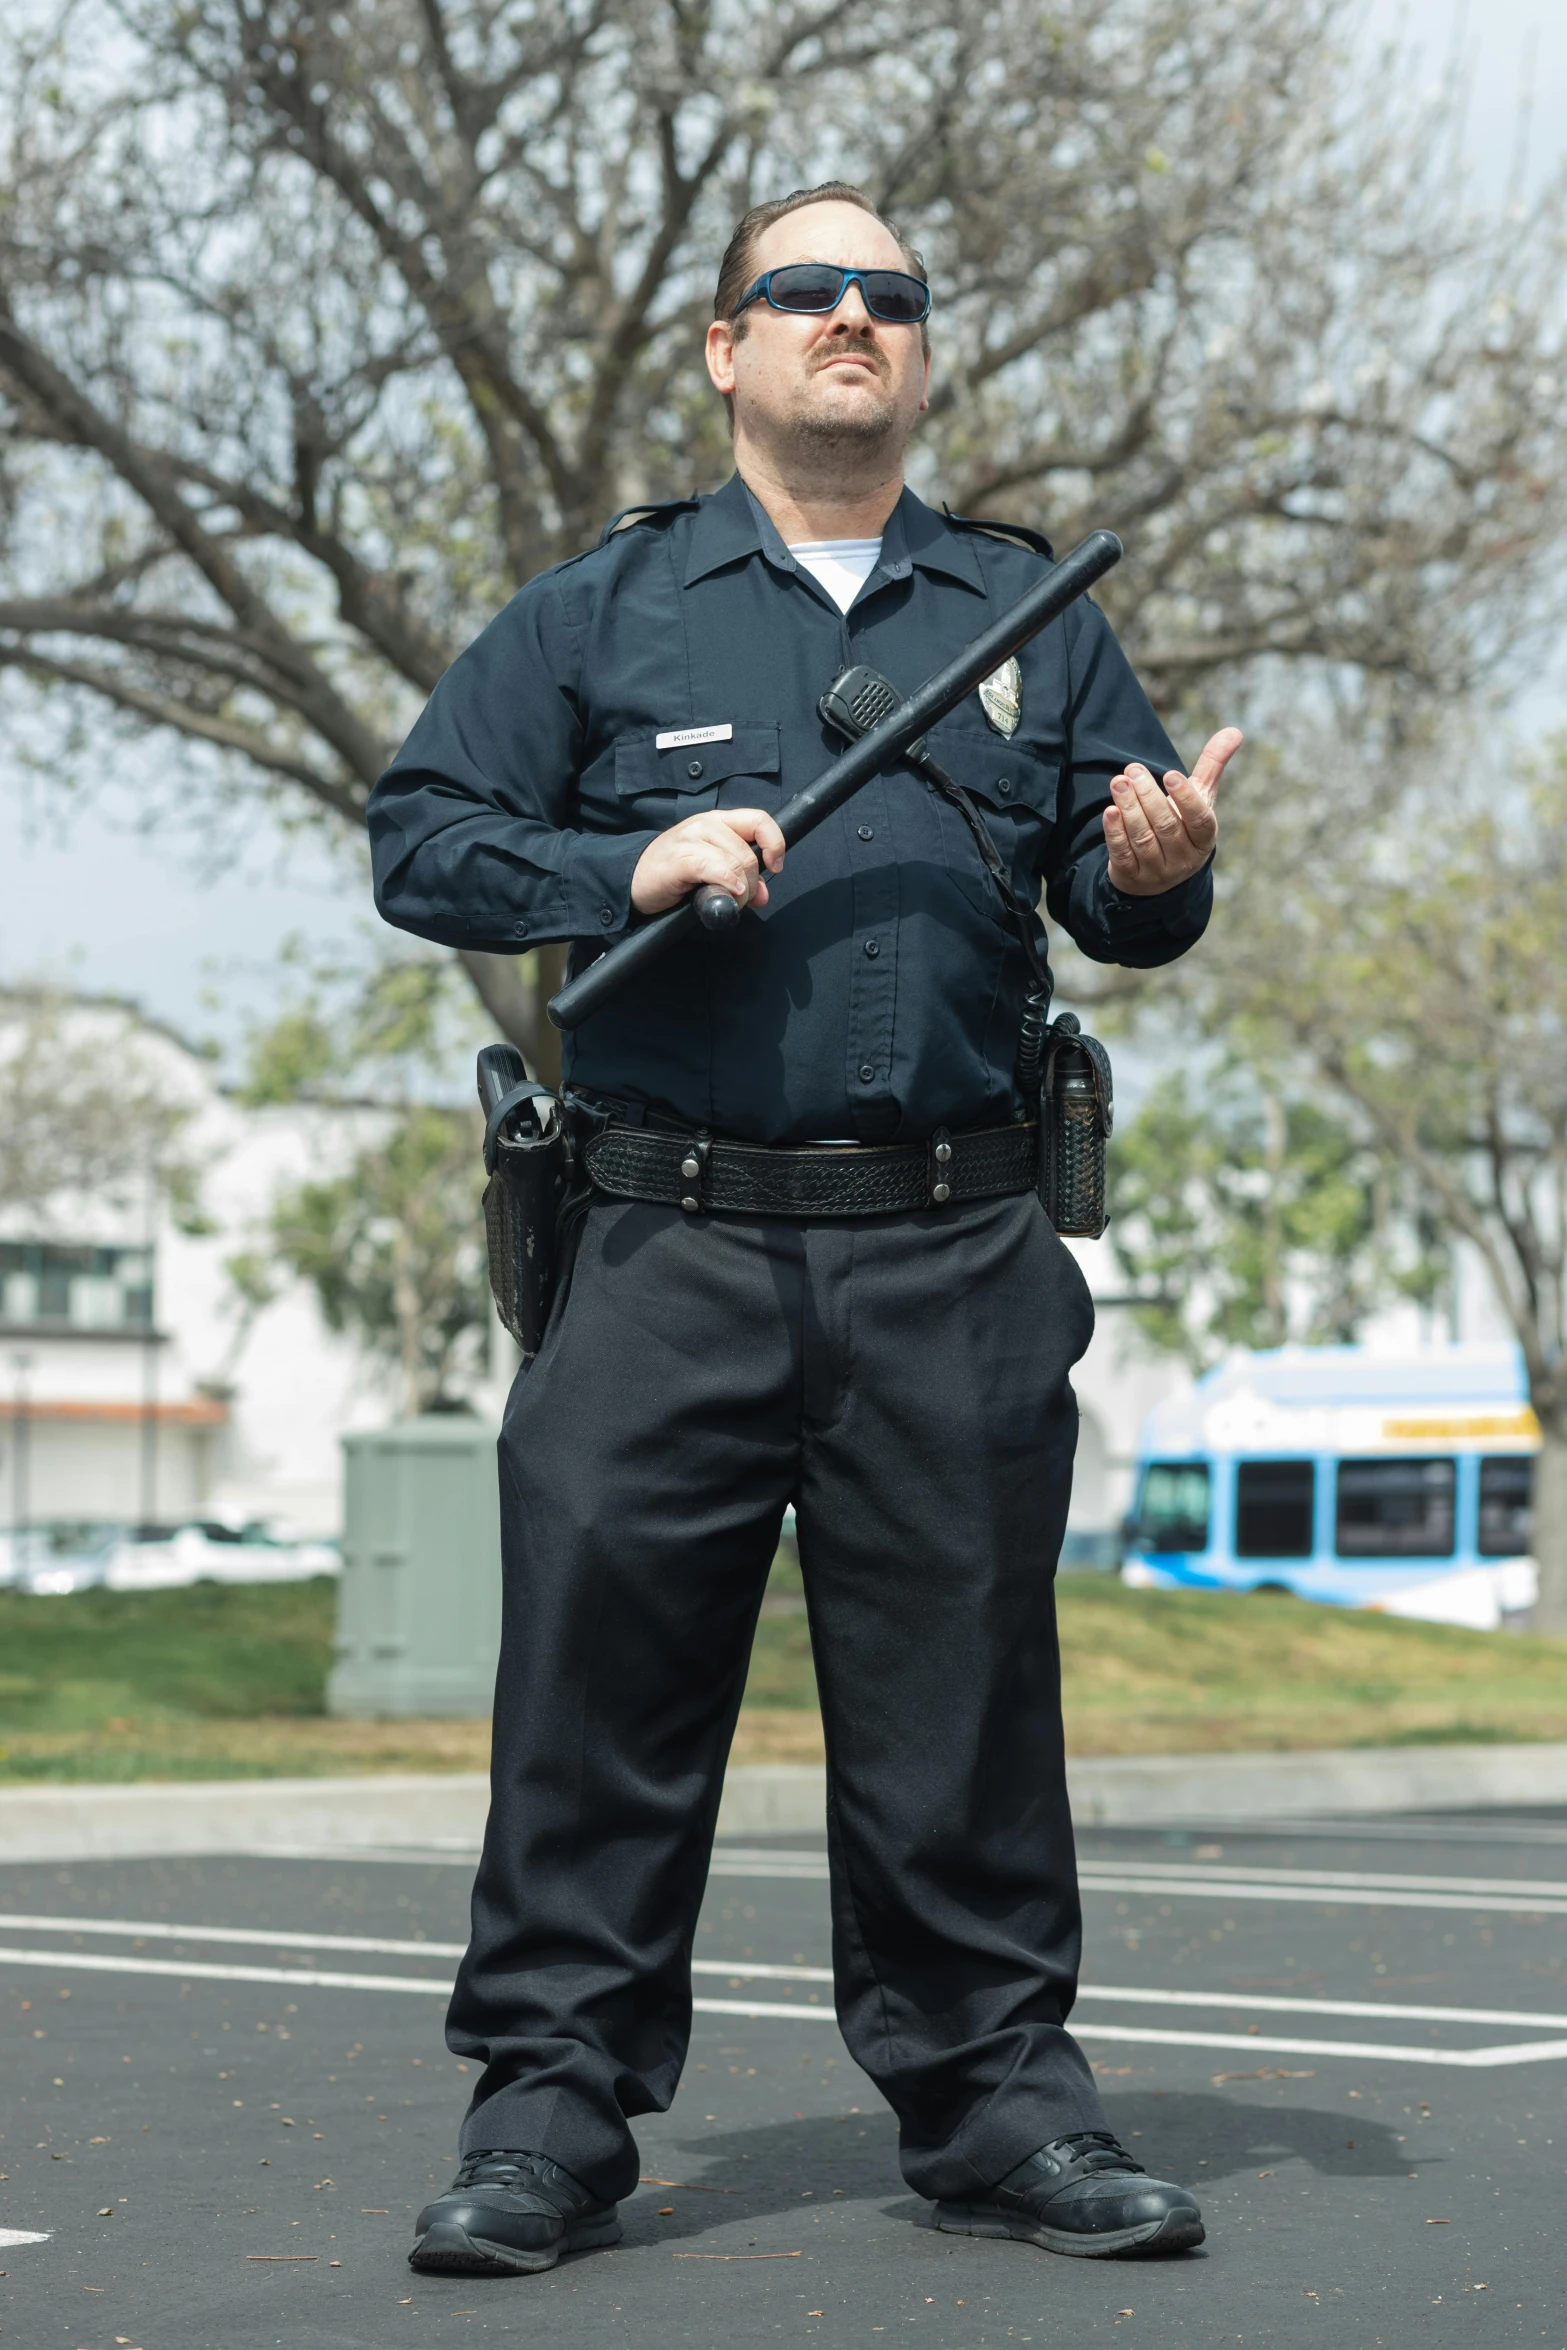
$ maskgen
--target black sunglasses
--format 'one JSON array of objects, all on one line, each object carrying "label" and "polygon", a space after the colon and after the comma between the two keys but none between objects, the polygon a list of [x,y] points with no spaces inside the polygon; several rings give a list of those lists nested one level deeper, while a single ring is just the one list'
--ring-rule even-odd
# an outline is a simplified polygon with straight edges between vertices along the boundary
[{"label": "black sunglasses", "polygon": [[931,305],[930,289],[923,281],[907,273],[886,269],[853,269],[824,264],[802,263],[779,267],[760,275],[735,304],[734,316],[756,299],[765,299],[774,309],[795,314],[824,315],[836,310],[851,283],[859,286],[868,314],[882,324],[918,325],[928,317]]}]

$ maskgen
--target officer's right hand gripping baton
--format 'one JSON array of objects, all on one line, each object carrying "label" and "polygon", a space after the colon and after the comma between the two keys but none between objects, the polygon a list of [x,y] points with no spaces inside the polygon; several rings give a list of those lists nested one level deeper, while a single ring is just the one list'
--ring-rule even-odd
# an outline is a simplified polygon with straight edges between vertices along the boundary
[{"label": "officer's right hand gripping baton", "polygon": [[[1095,530],[1047,572],[1024,597],[780,810],[776,819],[787,846],[794,846],[870,780],[889,769],[922,734],[944,717],[993,671],[1050,623],[1120,560],[1124,548],[1113,532]],[[706,886],[631,933],[570,981],[548,1005],[550,1019],[562,1030],[576,1029],[694,925],[718,932],[735,926],[743,911],[738,901],[721,888]]]}]

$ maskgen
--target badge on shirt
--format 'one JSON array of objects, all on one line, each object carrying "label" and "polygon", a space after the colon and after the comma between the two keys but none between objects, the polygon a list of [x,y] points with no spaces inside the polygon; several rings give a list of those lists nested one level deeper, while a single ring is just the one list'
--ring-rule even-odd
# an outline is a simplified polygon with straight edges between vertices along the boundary
[{"label": "badge on shirt", "polygon": [[998,733],[1009,739],[1015,734],[1021,718],[1021,674],[1016,657],[1010,657],[979,685],[978,696],[987,720]]}]

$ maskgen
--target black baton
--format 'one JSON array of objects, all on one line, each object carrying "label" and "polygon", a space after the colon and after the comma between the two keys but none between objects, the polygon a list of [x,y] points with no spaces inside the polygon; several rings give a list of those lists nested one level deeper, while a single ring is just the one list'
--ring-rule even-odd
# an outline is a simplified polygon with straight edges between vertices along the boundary
[{"label": "black baton", "polygon": [[[787,846],[795,845],[868,782],[886,770],[921,736],[1007,659],[1042,630],[1120,560],[1122,542],[1108,530],[1096,530],[1041,577],[1029,593],[783,807],[776,819]],[[570,981],[548,1005],[550,1020],[563,1031],[577,1028],[695,924],[716,932],[734,927],[743,911],[738,899],[710,884],[629,934]]]}]

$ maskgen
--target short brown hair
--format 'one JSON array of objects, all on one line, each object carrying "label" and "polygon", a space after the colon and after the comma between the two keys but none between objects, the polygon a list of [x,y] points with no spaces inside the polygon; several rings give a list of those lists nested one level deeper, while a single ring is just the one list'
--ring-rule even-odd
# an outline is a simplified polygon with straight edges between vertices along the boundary
[{"label": "short brown hair", "polygon": [[[860,208],[887,229],[900,247],[911,275],[929,283],[923,257],[894,223],[884,217],[866,194],[849,184],[834,180],[750,208],[738,222],[720,263],[714,302],[714,318],[723,321],[734,321],[736,338],[745,332],[745,313],[735,320],[735,307],[757,273],[754,267],[755,250],[763,234],[775,222],[803,208],[822,202],[840,202]],[[929,350],[928,326],[921,325],[922,348]]]}]

